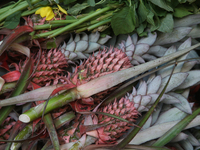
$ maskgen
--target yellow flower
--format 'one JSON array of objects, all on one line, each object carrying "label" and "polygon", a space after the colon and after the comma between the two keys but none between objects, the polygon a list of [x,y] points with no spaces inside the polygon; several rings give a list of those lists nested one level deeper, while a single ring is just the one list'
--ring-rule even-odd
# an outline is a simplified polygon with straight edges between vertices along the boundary
[{"label": "yellow flower", "polygon": [[55,16],[51,7],[47,6],[45,7],[43,7],[39,9],[34,13],[37,14],[41,14],[39,15],[43,18],[44,17],[46,17],[46,20],[50,20]]},{"label": "yellow flower", "polygon": [[60,11],[67,15],[67,11],[64,9],[59,5],[57,5]]}]

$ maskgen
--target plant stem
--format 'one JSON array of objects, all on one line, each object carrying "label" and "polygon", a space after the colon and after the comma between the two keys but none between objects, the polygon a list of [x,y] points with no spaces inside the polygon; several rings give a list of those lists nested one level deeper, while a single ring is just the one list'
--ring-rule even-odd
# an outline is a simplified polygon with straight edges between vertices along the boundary
[{"label": "plant stem", "polygon": [[89,15],[85,17],[78,20],[78,21],[71,24],[65,27],[61,28],[60,29],[60,30],[50,35],[48,38],[51,38],[56,36],[73,28],[81,24],[86,21],[87,21],[92,18],[109,10],[113,8],[110,7],[108,6],[104,8]]},{"label": "plant stem", "polygon": [[64,24],[65,25],[66,24],[73,23],[78,21],[78,19],[73,19],[69,20],[54,20],[49,23],[52,24]]},{"label": "plant stem", "polygon": [[88,27],[88,29],[87,27],[88,31],[90,31],[100,26],[108,23],[111,22],[111,19],[108,19],[101,21],[93,25]]},{"label": "plant stem", "polygon": [[[73,90],[67,91],[61,94],[50,99],[47,105],[45,110],[45,114],[55,109],[63,106],[76,99],[77,99],[76,90],[75,90],[71,89]],[[42,116],[43,110],[46,103],[47,102],[45,102],[41,104],[36,106],[37,107],[34,107],[30,109],[21,115],[20,114],[19,120],[23,122],[25,122],[27,123],[36,119]]]},{"label": "plant stem", "polygon": [[40,30],[49,29],[62,26],[65,24],[51,24],[53,25],[49,24],[44,24],[42,25],[37,25],[32,28],[35,30]]},{"label": "plant stem", "polygon": [[30,15],[34,13],[39,9],[42,7],[37,7],[37,8],[30,10],[29,10],[22,12],[21,16],[23,17],[24,16]]},{"label": "plant stem", "polygon": [[15,87],[17,82],[11,82],[9,83],[5,83],[2,88],[0,92],[0,95],[7,92],[12,91]]},{"label": "plant stem", "polygon": [[[26,9],[29,5],[28,5],[27,1],[24,1],[22,2],[17,6],[13,8],[8,11],[7,11],[0,15],[0,22],[2,22],[5,18],[14,13],[18,11]],[[31,0],[31,4],[35,4],[36,3],[41,1],[39,0]]]},{"label": "plant stem", "polygon": [[43,33],[37,34],[33,36],[32,35],[32,39],[43,38],[41,37],[46,37],[57,31],[59,31],[60,28],[57,29]]}]

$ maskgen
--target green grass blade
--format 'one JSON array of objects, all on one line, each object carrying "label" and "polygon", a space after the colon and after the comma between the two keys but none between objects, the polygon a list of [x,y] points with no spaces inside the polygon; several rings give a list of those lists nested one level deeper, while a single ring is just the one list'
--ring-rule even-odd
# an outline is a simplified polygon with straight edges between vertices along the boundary
[{"label": "green grass blade", "polygon": [[43,119],[44,122],[49,134],[52,144],[55,150],[60,150],[59,140],[58,137],[55,127],[52,117],[50,113],[49,113],[45,115]]}]

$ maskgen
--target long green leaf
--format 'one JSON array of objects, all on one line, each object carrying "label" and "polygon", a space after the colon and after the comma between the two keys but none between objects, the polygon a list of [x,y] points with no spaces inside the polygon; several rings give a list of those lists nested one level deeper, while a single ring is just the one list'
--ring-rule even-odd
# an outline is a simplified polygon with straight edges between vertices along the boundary
[{"label": "long green leaf", "polygon": [[43,119],[44,122],[47,129],[52,143],[55,150],[60,150],[59,140],[58,137],[55,127],[52,117],[50,113],[49,113],[45,115]]},{"label": "long green leaf", "polygon": [[113,150],[115,149],[119,149],[119,150],[125,147],[136,135],[140,130],[142,127],[146,122],[151,115],[155,109],[160,100],[165,92],[166,89],[169,83],[175,67],[174,67],[171,74],[169,79],[164,88],[158,97],[155,102],[151,107],[147,113],[145,115],[138,125],[141,128],[137,128],[139,127],[133,129],[126,138],[125,138],[118,144],[113,148]]}]

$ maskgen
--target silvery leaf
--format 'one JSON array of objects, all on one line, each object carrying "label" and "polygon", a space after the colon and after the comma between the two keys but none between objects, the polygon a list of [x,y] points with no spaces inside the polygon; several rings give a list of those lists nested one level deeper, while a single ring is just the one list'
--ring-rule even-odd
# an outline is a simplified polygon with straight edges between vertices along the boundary
[{"label": "silvery leaf", "polygon": [[138,36],[136,32],[135,34],[132,35],[131,38],[134,45],[136,45],[138,40]]},{"label": "silvery leaf", "polygon": [[73,38],[72,34],[70,34],[70,38],[68,42],[66,43],[69,44],[73,41],[74,41]]},{"label": "silvery leaf", "polygon": [[198,62],[196,61],[187,61],[189,62],[184,62],[184,63],[181,69],[181,72],[187,72],[193,68],[193,66]]},{"label": "silvery leaf", "polygon": [[152,74],[148,77],[147,84],[150,84],[156,76],[154,72],[153,74]]},{"label": "silvery leaf", "polygon": [[85,55],[81,52],[76,52],[77,56],[76,59],[86,59],[88,57]]},{"label": "silvery leaf", "polygon": [[126,55],[129,57],[131,57],[133,55],[133,51],[126,51]]},{"label": "silvery leaf", "polygon": [[151,101],[151,96],[142,96],[141,103],[140,102],[141,106],[147,106],[147,103],[148,105]]},{"label": "silvery leaf", "polygon": [[150,127],[152,123],[152,117],[151,115],[143,126],[141,130],[142,130],[146,129]]},{"label": "silvery leaf", "polygon": [[95,43],[99,40],[100,34],[99,32],[94,32],[96,33],[91,33],[89,36],[89,42],[94,42]]},{"label": "silvery leaf", "polygon": [[186,98],[187,100],[190,92],[190,89],[188,88],[187,90],[186,88],[182,94],[182,96]]},{"label": "silvery leaf", "polygon": [[200,142],[187,130],[183,132],[186,133],[188,136],[187,140],[194,146],[200,146]]},{"label": "silvery leaf", "polygon": [[148,61],[155,60],[157,58],[154,56],[149,54],[146,54],[142,55],[142,58]]},{"label": "silvery leaf", "polygon": [[128,36],[127,40],[126,38],[125,46],[127,47],[132,44],[133,44],[132,40],[130,36]]},{"label": "silvery leaf", "polygon": [[200,28],[197,24],[197,26],[193,26],[193,27],[192,31],[186,36],[193,38],[200,38],[199,31],[200,33]]},{"label": "silvery leaf", "polygon": [[164,103],[159,103],[156,108],[156,112],[155,110],[152,114],[152,124],[151,125],[155,124],[155,123],[157,120],[162,108],[163,104]]},{"label": "silvery leaf", "polygon": [[141,56],[142,55],[148,51],[149,49],[149,45],[147,44],[142,44],[144,43],[140,44],[137,44],[135,48],[135,53],[133,54]]},{"label": "silvery leaf", "polygon": [[87,50],[84,52],[90,53],[99,49],[101,45],[97,43],[89,42],[89,46]]},{"label": "silvery leaf", "polygon": [[179,143],[183,149],[188,150],[194,150],[194,148],[191,143],[187,140],[183,140],[179,142]]},{"label": "silvery leaf", "polygon": [[76,34],[74,40],[74,42],[76,42],[80,41],[80,34]]},{"label": "silvery leaf", "polygon": [[134,44],[132,44],[126,47],[126,51],[133,51],[134,53],[135,48]]},{"label": "silvery leaf", "polygon": [[96,42],[102,45],[106,43],[111,37],[112,36],[106,35],[106,36],[101,38]]},{"label": "silvery leaf", "polygon": [[178,142],[184,140],[188,138],[188,135],[182,132],[180,132],[175,138],[170,141],[170,143]]},{"label": "silvery leaf", "polygon": [[[183,83],[186,78],[187,78],[188,74],[189,73],[176,73],[172,75],[169,83],[165,91],[165,93],[166,93],[174,89]],[[160,89],[159,87],[158,93],[162,93],[161,92],[166,84],[170,76],[166,76],[168,77],[163,78],[161,84]]]},{"label": "silvery leaf", "polygon": [[63,44],[60,48],[62,51],[62,49],[66,49],[67,44],[65,43],[67,42],[63,42]]},{"label": "silvery leaf", "polygon": [[85,51],[88,47],[88,42],[86,41],[78,41],[76,44],[75,52],[76,51],[77,52],[81,52]]},{"label": "silvery leaf", "polygon": [[133,100],[135,104],[141,104],[141,100],[142,96],[140,95],[136,95],[138,96],[135,96]]},{"label": "silvery leaf", "polygon": [[[153,94],[149,94],[147,95],[151,97],[151,103],[150,101],[149,105],[153,105],[157,99],[159,95],[160,94],[151,93]],[[163,95],[160,100],[160,103],[164,98],[165,100],[165,95]]]},{"label": "silvery leaf", "polygon": [[[163,135],[175,125],[180,121],[172,121],[174,122],[169,122],[161,124],[155,125],[151,127],[141,131],[128,143],[131,144],[137,144],[135,145],[141,144],[154,139],[161,137]],[[191,128],[196,126],[200,125],[200,117],[199,115],[194,119],[193,119],[191,123],[187,125],[185,129]]]},{"label": "silvery leaf", "polygon": [[148,91],[147,89],[147,94],[152,93],[157,93],[158,90],[161,84],[161,76],[156,76],[148,85],[148,89],[147,87]]},{"label": "silvery leaf", "polygon": [[157,39],[154,44],[155,45],[161,45],[174,43],[184,38],[192,29],[191,27],[177,27],[179,28],[174,28],[174,30],[172,32],[168,33],[162,33],[159,35],[158,35]]},{"label": "silvery leaf", "polygon": [[174,22],[174,28],[179,27],[191,26],[197,24],[199,24],[200,22],[200,15],[198,14],[193,14],[195,15],[190,15],[182,18],[180,19],[176,19]]},{"label": "silvery leaf", "polygon": [[147,37],[141,38],[137,43],[137,44],[144,43],[149,45],[149,46],[153,45],[156,40],[157,36],[157,34],[155,31],[153,34],[150,32],[149,32]]},{"label": "silvery leaf", "polygon": [[145,63],[144,59],[143,58],[139,56],[134,54],[132,58],[136,60],[137,62],[141,63]]},{"label": "silvery leaf", "polygon": [[72,42],[71,43],[67,45],[66,50],[73,51],[71,52],[75,51],[76,43],[74,41]]},{"label": "silvery leaf", "polygon": [[137,94],[137,91],[136,90],[134,86],[131,94],[134,96],[138,95]]},{"label": "silvery leaf", "polygon": [[184,89],[192,86],[199,83],[200,81],[200,70],[195,70],[187,72],[189,74],[187,78],[185,79],[181,85],[176,88],[177,89]]},{"label": "silvery leaf", "polygon": [[[137,108],[138,112],[142,113],[140,112],[148,111],[150,109],[144,106],[140,105],[138,109]],[[135,106],[135,105],[134,104],[134,106]]]},{"label": "silvery leaf", "polygon": [[160,46],[151,46],[149,49],[148,53],[151,54],[152,54],[158,57],[162,57],[167,50],[167,48]]},{"label": "silvery leaf", "polygon": [[181,103],[173,104],[174,106],[183,111],[189,114],[192,114],[192,110],[190,105],[187,99],[180,94],[174,93],[175,92],[172,92],[168,93],[168,94],[175,97],[180,100]]},{"label": "silvery leaf", "polygon": [[131,59],[131,64],[134,65],[139,65],[140,64],[137,60],[133,59],[132,61]]},{"label": "silvery leaf", "polygon": [[80,40],[86,41],[90,40],[89,39],[88,35],[84,32],[80,33],[82,34],[82,36]]},{"label": "silvery leaf", "polygon": [[137,95],[146,95],[147,93],[147,85],[145,81],[141,81],[139,86],[137,90]]},{"label": "silvery leaf", "polygon": [[167,104],[171,104],[180,103],[180,100],[168,94],[164,94],[165,97],[163,101],[161,102]]},{"label": "silvery leaf", "polygon": [[70,60],[77,59],[77,55],[78,57],[77,53],[71,52],[68,57]]},{"label": "silvery leaf", "polygon": [[[178,50],[181,50],[187,48],[191,46],[191,38],[189,38],[179,46]],[[185,62],[179,62],[176,67],[174,71],[174,73],[180,72],[184,63]],[[188,54],[188,53],[178,58],[177,61],[185,60]]]},{"label": "silvery leaf", "polygon": [[156,124],[160,124],[168,122],[180,120],[184,118],[187,114],[184,112],[175,107],[170,109],[169,110],[162,113],[159,117],[155,124],[156,126]]}]

